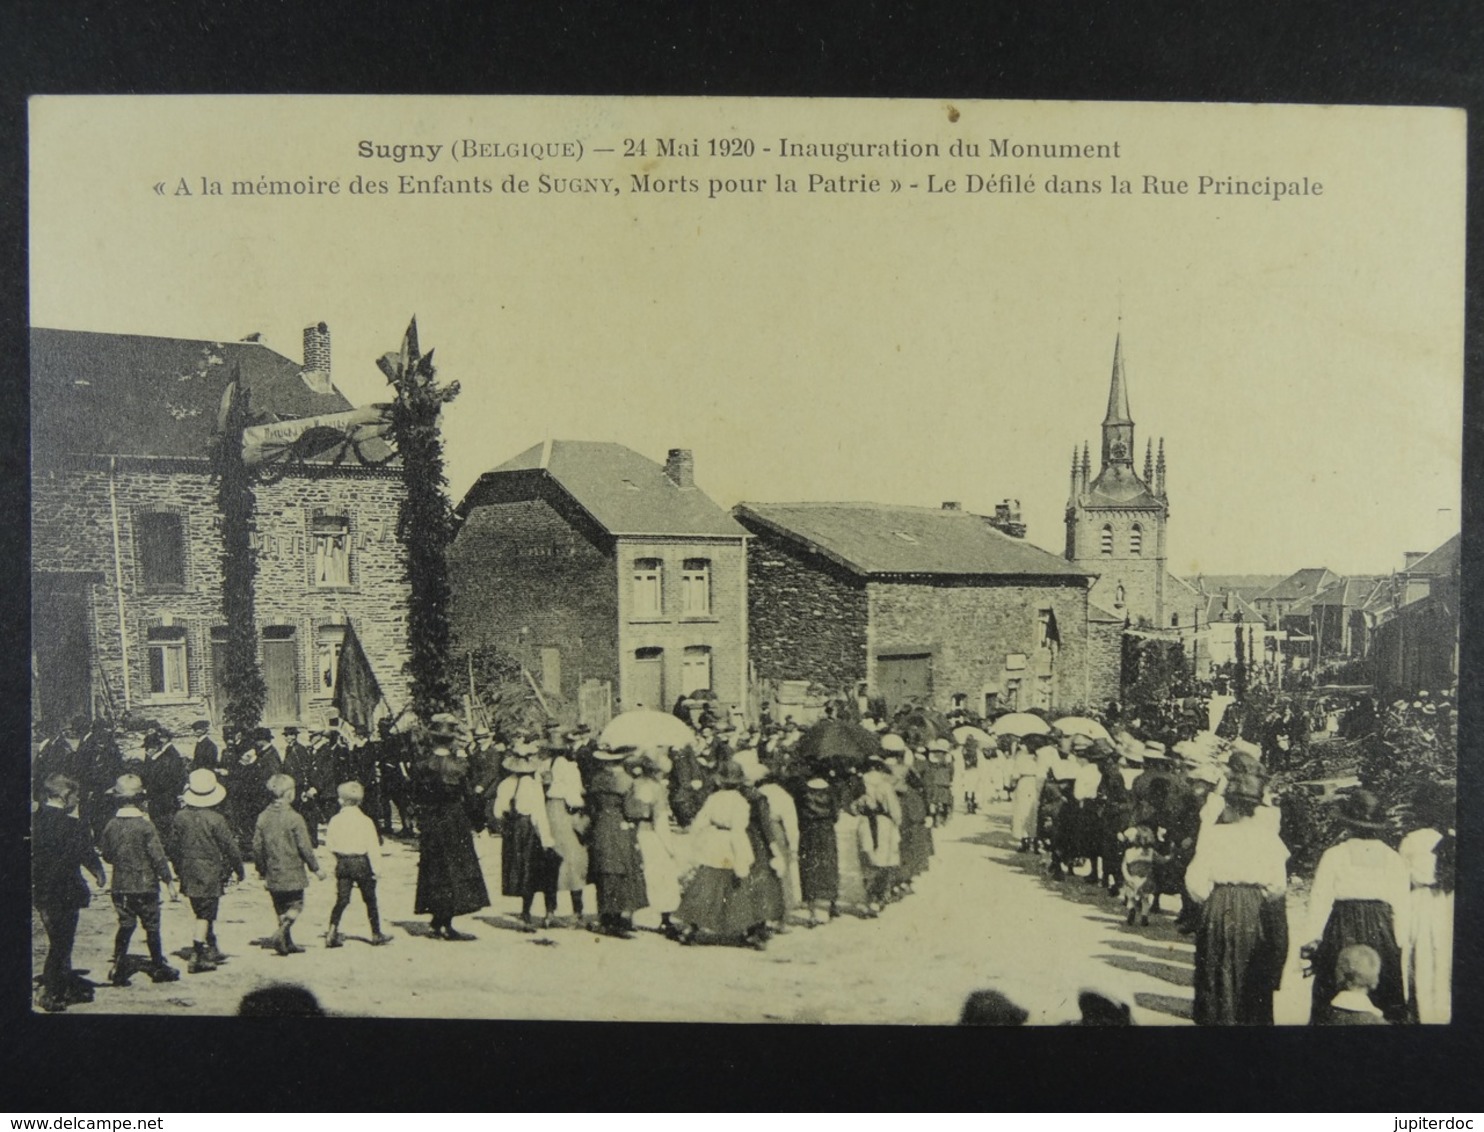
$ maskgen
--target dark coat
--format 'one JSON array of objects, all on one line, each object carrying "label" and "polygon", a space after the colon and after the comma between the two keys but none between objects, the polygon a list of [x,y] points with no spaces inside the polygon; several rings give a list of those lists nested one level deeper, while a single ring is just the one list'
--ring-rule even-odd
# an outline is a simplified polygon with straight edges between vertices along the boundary
[{"label": "dark coat", "polygon": [[169,855],[179,877],[181,893],[188,898],[207,898],[221,895],[228,874],[235,873],[240,882],[245,876],[243,861],[235,838],[224,816],[214,808],[184,807],[172,824],[168,840]]},{"label": "dark coat", "polygon": [[595,772],[587,790],[586,798],[592,821],[589,832],[589,879],[596,885],[600,914],[626,914],[647,906],[648,900],[638,842],[636,822],[627,815],[625,805],[633,790],[633,779],[620,768],[605,763]]},{"label": "dark coat", "polygon": [[147,795],[151,817],[160,828],[165,828],[181,806],[180,798],[187,786],[190,768],[184,757],[173,744],[167,744],[159,755],[149,759],[142,770],[142,777]]},{"label": "dark coat", "polygon": [[203,735],[195,746],[191,763],[191,770],[204,769],[217,770],[221,761],[219,749],[214,741],[208,736]]},{"label": "dark coat", "polygon": [[161,839],[149,817],[119,814],[114,816],[105,827],[100,844],[101,856],[113,866],[112,892],[116,894],[158,894],[160,881],[170,882],[172,876]]},{"label": "dark coat", "polygon": [[469,788],[467,762],[439,754],[417,765],[414,777],[420,829],[420,849],[414,912],[449,917],[468,914],[489,906],[489,896],[476,851],[466,803]]},{"label": "dark coat", "polygon": [[90,891],[80,872],[85,868],[98,877],[103,876],[103,869],[86,828],[80,820],[55,807],[43,805],[32,818],[32,874],[33,894],[36,904],[52,908],[80,908],[90,904]]}]

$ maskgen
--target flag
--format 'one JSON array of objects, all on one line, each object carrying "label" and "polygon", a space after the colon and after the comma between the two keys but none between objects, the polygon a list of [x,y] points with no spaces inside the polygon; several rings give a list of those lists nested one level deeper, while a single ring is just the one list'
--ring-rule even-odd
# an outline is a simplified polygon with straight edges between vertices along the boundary
[{"label": "flag", "polygon": [[345,635],[336,670],[333,698],[334,705],[342,719],[371,733],[375,708],[383,697],[377,679],[352,626],[346,624]]}]

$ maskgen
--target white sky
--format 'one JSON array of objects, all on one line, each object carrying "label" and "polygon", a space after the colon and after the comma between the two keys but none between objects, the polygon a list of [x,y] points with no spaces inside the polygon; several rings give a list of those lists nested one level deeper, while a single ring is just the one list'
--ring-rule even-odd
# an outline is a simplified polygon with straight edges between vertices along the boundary
[{"label": "white sky", "polygon": [[[1020,498],[1032,541],[1059,553],[1072,445],[1098,444],[1119,310],[1140,465],[1146,437],[1167,438],[1171,568],[1177,572],[1388,571],[1457,530],[1461,450],[1464,116],[1440,110],[962,102],[951,124],[943,104],[720,100],[140,98],[35,100],[32,105],[32,324],[228,341],[259,330],[273,348],[297,360],[302,326],[325,319],[333,331],[335,383],[357,404],[384,396],[374,358],[395,347],[412,313],[445,378],[464,385],[445,420],[454,500],[480,473],[544,437],[616,440],[660,461],[670,446],[695,450],[698,482],[724,507],[741,500],[860,499],[989,510],[1004,496]],[[328,177],[502,176],[696,176],[703,192],[691,195],[398,197],[174,198],[175,180]],[[985,140],[1121,142],[1119,161],[1050,162],[944,158],[935,161],[653,160],[654,137],[811,140]],[[1133,180],[1133,196],[872,195],[763,194],[706,200],[707,177],[816,172],[912,180],[1018,171]],[[582,162],[393,164],[357,158],[357,141],[582,140],[587,148],[649,138],[649,161],[588,153]],[[1324,197],[1285,201],[1143,196],[1139,177],[1209,174],[1322,180]]]}]

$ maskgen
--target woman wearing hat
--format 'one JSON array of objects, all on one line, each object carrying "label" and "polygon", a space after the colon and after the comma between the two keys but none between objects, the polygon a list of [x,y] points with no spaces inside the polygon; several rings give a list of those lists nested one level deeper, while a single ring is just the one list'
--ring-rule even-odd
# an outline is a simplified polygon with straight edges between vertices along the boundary
[{"label": "woman wearing hat", "polygon": [[1018,843],[1018,852],[1030,852],[1037,837],[1042,780],[1041,767],[1036,757],[1021,738],[1006,736],[1001,741],[1009,746],[1005,776],[1007,787],[1012,793],[1011,835]]},{"label": "woman wearing hat", "polygon": [[671,834],[667,777],[672,765],[669,758],[656,750],[636,753],[625,765],[635,783],[626,803],[625,812],[637,826],[637,839],[649,909],[660,916],[661,929],[669,938],[679,939],[679,929],[672,924],[672,916],[681,901],[678,848]]},{"label": "woman wearing hat", "polygon": [[1400,941],[1407,939],[1411,878],[1404,859],[1381,838],[1388,828],[1380,801],[1371,791],[1359,790],[1345,798],[1339,817],[1345,828],[1341,841],[1325,851],[1316,870],[1309,901],[1309,938],[1300,954],[1311,960],[1314,978],[1310,1024],[1322,1024],[1339,989],[1335,967],[1341,950],[1355,943],[1372,947],[1380,957],[1382,966],[1378,985],[1371,998],[1390,1021],[1401,1021],[1405,1013],[1405,993]]},{"label": "woman wearing hat", "polygon": [[[580,925],[584,912],[584,889],[588,881],[589,863],[588,851],[581,839],[588,829],[589,819],[585,811],[585,792],[578,764],[566,749],[550,751],[552,757],[541,772],[547,800],[547,817],[552,839],[552,846],[559,860],[556,882],[556,891],[569,893],[574,918]],[[586,734],[568,733],[568,742],[585,738]]]},{"label": "woman wearing hat", "polygon": [[626,816],[625,804],[635,784],[622,765],[635,750],[631,746],[615,750],[593,752],[598,765],[588,785],[586,795],[592,822],[589,833],[589,879],[596,887],[599,917],[598,932],[617,938],[632,938],[631,920],[633,913],[649,905],[638,844],[636,823]]},{"label": "woman wearing hat", "polygon": [[840,812],[835,793],[826,777],[812,777],[804,782],[796,802],[799,825],[799,841],[798,854],[801,899],[808,908],[811,928],[821,922],[820,905],[828,905],[828,916],[834,919],[839,891],[839,854],[836,827]]},{"label": "woman wearing hat", "polygon": [[[889,764],[884,757],[874,756],[869,759],[861,781],[863,792],[853,803],[853,810],[859,816],[857,843],[866,898],[866,917],[875,919],[885,906],[901,866],[901,839],[902,811]],[[883,749],[888,749],[886,739],[899,738],[889,735],[883,738]]]},{"label": "woman wearing hat", "polygon": [[1273,1025],[1273,997],[1281,981],[1288,948],[1285,900],[1289,851],[1269,824],[1254,817],[1263,800],[1263,780],[1255,774],[1240,774],[1228,781],[1223,815],[1201,833],[1197,850],[1184,875],[1188,893],[1201,907],[1196,935],[1195,1022],[1202,1025]]},{"label": "woman wearing hat", "polygon": [[707,798],[691,825],[692,854],[697,866],[686,884],[674,919],[682,924],[680,942],[689,944],[700,931],[726,937],[743,938],[754,926],[754,907],[746,883],[754,865],[754,847],[747,831],[752,817],[750,804],[742,792],[746,780],[742,768],[729,759],[716,768],[715,789]]},{"label": "woman wearing hat", "polygon": [[469,791],[467,761],[454,758],[457,730],[441,721],[428,733],[433,755],[418,766],[416,774],[417,800],[420,830],[420,847],[414,913],[431,915],[432,938],[461,942],[475,937],[454,930],[452,921],[455,916],[469,914],[489,906],[488,892],[480,866],[465,801]]},{"label": "woman wearing hat", "polygon": [[193,956],[188,969],[193,974],[214,970],[225,958],[218,947],[215,930],[220,898],[229,877],[234,872],[239,883],[245,879],[244,865],[237,841],[219,807],[228,794],[211,769],[201,768],[191,772],[182,799],[183,807],[172,824],[167,840],[167,850],[178,876],[181,894],[189,900],[195,917]]},{"label": "woman wearing hat", "polygon": [[557,876],[561,861],[554,851],[554,838],[550,827],[546,797],[535,752],[523,750],[505,758],[503,765],[507,774],[497,788],[490,812],[500,821],[502,895],[521,898],[521,922],[528,929],[531,925],[531,909],[536,893],[544,895],[545,912],[541,927],[548,928],[555,911]]},{"label": "woman wearing hat", "polygon": [[1453,943],[1456,802],[1454,788],[1429,780],[1419,784],[1412,798],[1409,828],[1398,849],[1410,873],[1411,886],[1409,902],[1407,950],[1408,1018],[1424,1024],[1444,1024],[1451,1020],[1451,982]]}]

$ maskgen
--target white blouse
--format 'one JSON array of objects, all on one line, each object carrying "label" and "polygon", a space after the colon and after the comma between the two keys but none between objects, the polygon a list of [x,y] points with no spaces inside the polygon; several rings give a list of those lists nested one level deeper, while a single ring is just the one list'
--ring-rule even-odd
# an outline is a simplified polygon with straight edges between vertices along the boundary
[{"label": "white blouse", "polygon": [[1246,819],[1235,823],[1210,825],[1201,831],[1196,853],[1186,871],[1186,889],[1196,901],[1206,901],[1217,884],[1253,884],[1261,886],[1269,897],[1282,896],[1287,888],[1286,863],[1290,853],[1278,835],[1266,823]]},{"label": "white blouse", "polygon": [[1407,865],[1399,854],[1381,841],[1364,838],[1352,838],[1326,850],[1316,870],[1310,897],[1308,938],[1315,941],[1321,938],[1335,902],[1345,900],[1378,900],[1390,904],[1393,911],[1393,929],[1398,941],[1406,939],[1406,916],[1411,880]]},{"label": "white blouse", "polygon": [[1399,847],[1399,854],[1407,866],[1412,887],[1431,887],[1437,884],[1436,870],[1437,862],[1435,851],[1443,836],[1439,831],[1428,828],[1413,830],[1403,838]]}]

